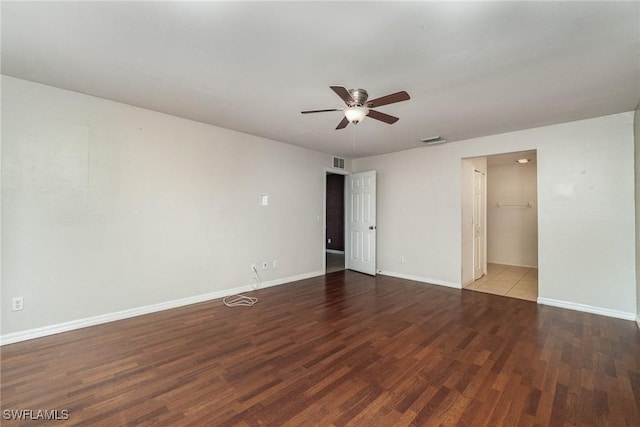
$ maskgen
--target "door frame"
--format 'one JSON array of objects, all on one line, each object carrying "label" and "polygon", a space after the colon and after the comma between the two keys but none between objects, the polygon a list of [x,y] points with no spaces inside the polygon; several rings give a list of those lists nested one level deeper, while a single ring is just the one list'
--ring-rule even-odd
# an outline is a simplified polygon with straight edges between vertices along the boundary
[{"label": "door frame", "polygon": [[[323,172],[323,186],[322,219],[323,228],[322,229],[321,248],[322,270],[326,275],[326,236],[327,222],[326,207],[327,191],[326,178],[328,174],[337,174],[346,176],[351,174],[351,172],[341,169],[330,167],[324,167]],[[346,190],[344,196],[345,202],[343,214],[346,214]],[[344,227],[345,239],[346,237],[346,231],[347,225],[345,220],[344,223]],[[347,181],[345,178],[345,191]],[[346,246],[345,248],[345,257],[346,255]]]}]

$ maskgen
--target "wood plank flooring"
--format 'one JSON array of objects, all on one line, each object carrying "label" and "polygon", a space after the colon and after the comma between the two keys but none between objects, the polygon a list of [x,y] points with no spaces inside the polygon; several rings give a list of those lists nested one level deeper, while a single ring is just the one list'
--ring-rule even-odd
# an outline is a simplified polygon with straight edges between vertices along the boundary
[{"label": "wood plank flooring", "polygon": [[[71,425],[316,426],[456,426],[640,426],[640,332],[634,322],[543,306],[531,302],[475,292],[446,288],[383,276],[371,277],[346,270],[320,277],[254,292],[261,300],[253,307],[227,308],[217,300],[1,347],[1,410],[67,410],[70,418],[50,425]],[[2,425],[46,425],[45,421],[2,421]]]}]

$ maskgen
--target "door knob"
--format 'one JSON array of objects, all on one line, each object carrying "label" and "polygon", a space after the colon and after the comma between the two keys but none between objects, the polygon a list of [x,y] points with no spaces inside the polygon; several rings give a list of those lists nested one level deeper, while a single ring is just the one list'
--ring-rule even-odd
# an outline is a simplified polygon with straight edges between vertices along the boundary
[{"label": "door knob", "polygon": [[371,225],[370,227],[369,225],[369,230],[375,230],[376,228],[376,226]]}]

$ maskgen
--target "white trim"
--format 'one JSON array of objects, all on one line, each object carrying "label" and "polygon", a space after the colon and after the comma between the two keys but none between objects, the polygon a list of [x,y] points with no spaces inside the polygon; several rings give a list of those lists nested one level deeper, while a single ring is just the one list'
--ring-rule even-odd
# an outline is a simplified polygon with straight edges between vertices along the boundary
[{"label": "white trim", "polygon": [[[237,287],[159,303],[90,317],[42,327],[6,334],[0,336],[0,346],[69,331],[156,312],[217,299],[236,294],[250,292],[256,290],[250,285]],[[259,289],[275,286],[324,275],[323,271],[315,271],[294,276],[271,280],[260,284]]]},{"label": "white trim", "polygon": [[328,173],[343,175],[349,175],[353,172],[348,171],[345,169],[341,169],[330,167],[325,167],[327,166],[324,167],[325,175]]},{"label": "white trim", "polygon": [[326,249],[327,254],[328,253],[337,254],[343,254],[344,256],[345,252],[345,251],[336,250],[330,249]]},{"label": "white trim", "polygon": [[638,313],[638,315],[636,317],[636,322],[639,328],[640,328],[640,313]]},{"label": "white trim", "polygon": [[548,298],[538,297],[536,303],[557,307],[578,311],[601,315],[611,317],[627,320],[635,320],[637,314],[615,310],[599,307],[553,299]]},{"label": "white trim", "polygon": [[460,283],[446,281],[428,278],[420,276],[411,275],[400,273],[392,272],[388,271],[378,270],[378,274],[399,278],[409,280],[427,283],[430,284],[460,289],[462,288]]}]

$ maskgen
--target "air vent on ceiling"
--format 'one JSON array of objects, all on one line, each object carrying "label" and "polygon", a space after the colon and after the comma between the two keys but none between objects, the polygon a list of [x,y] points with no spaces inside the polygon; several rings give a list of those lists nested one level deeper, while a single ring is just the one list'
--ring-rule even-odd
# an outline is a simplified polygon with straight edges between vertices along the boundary
[{"label": "air vent on ceiling", "polygon": [[345,158],[333,157],[333,167],[335,168],[344,169],[345,167]]},{"label": "air vent on ceiling", "polygon": [[432,137],[424,138],[420,140],[422,142],[429,145],[445,143],[446,139],[440,136],[434,136]]}]

